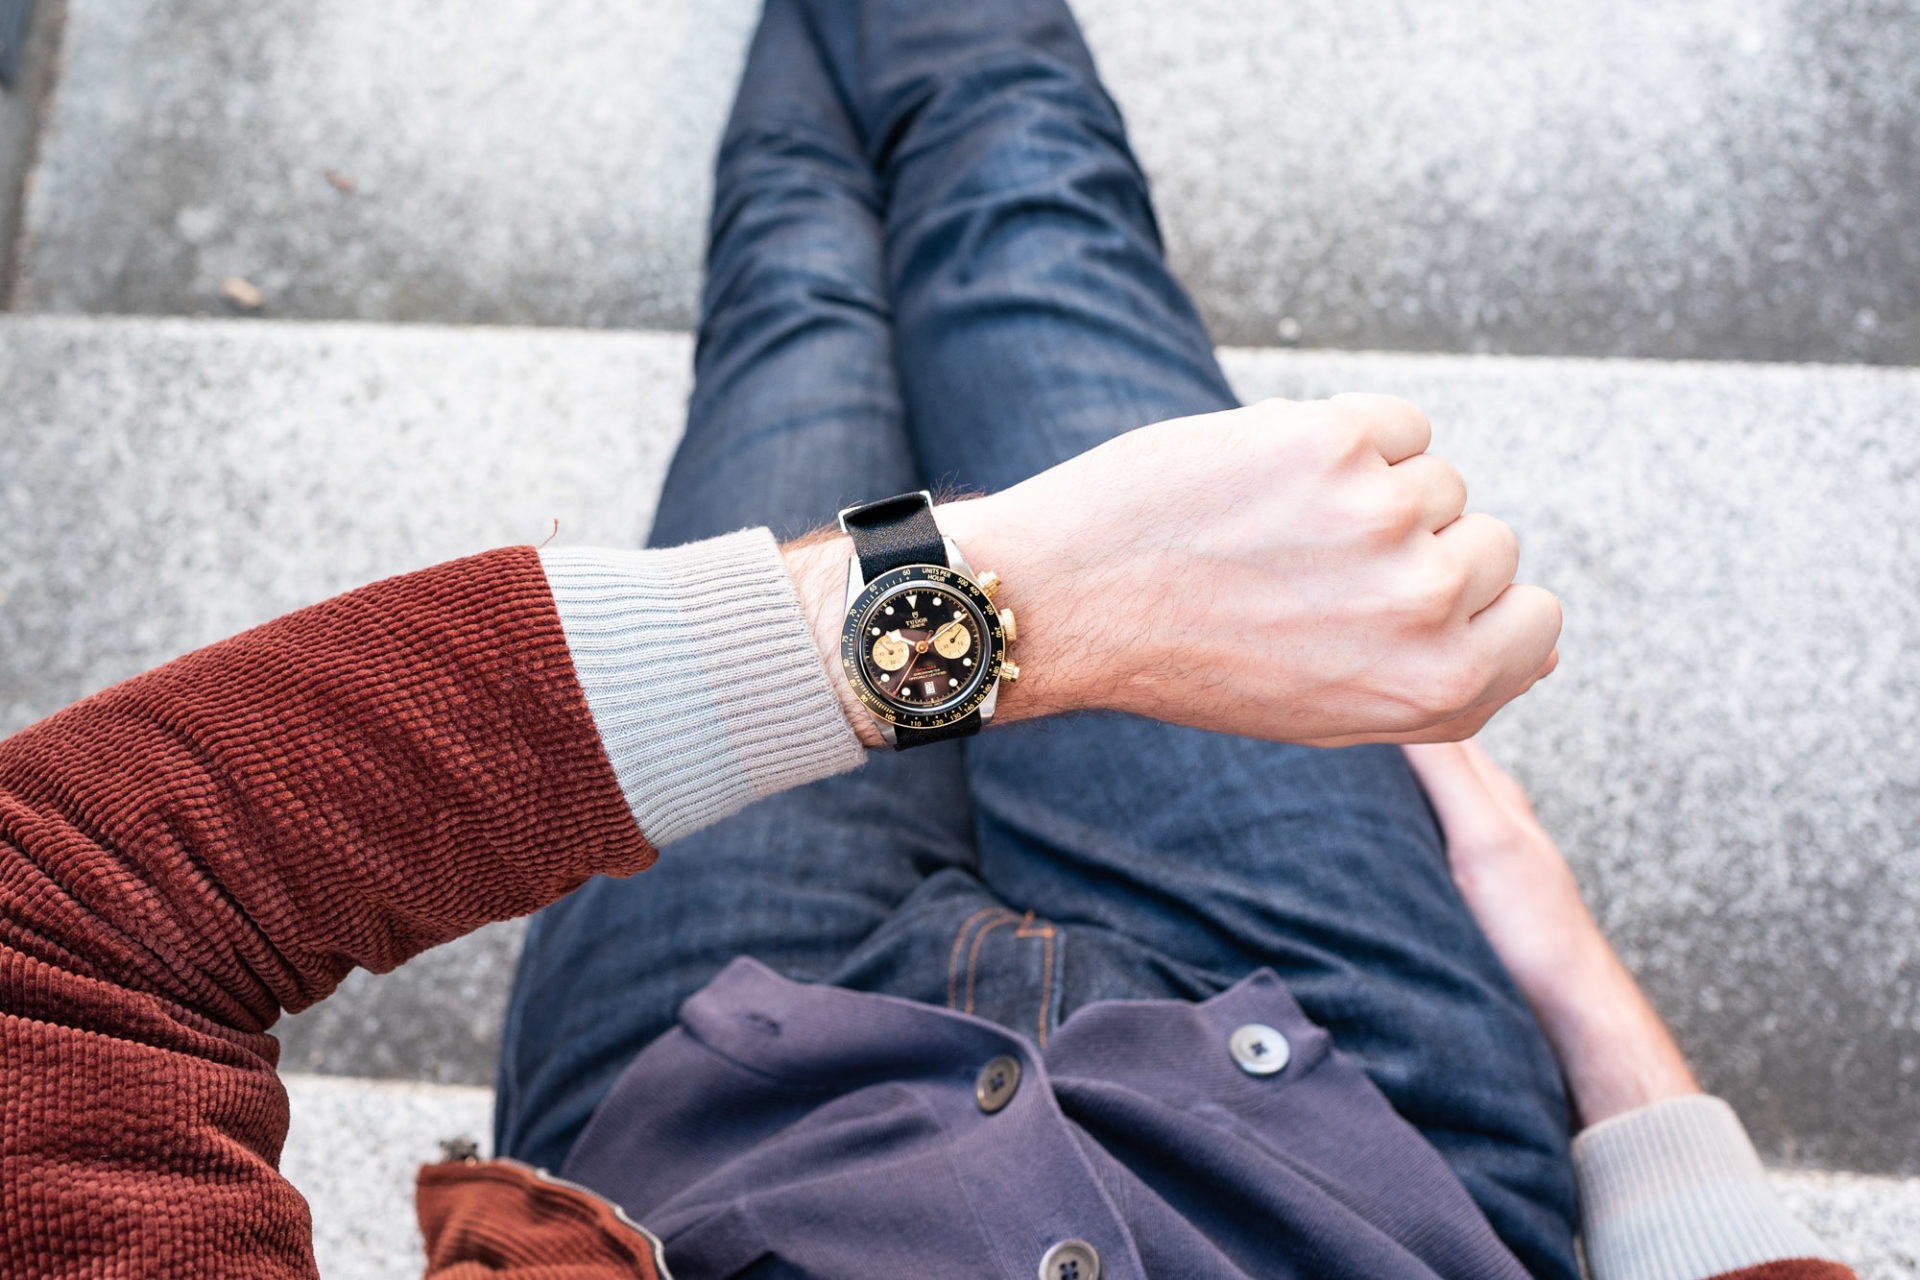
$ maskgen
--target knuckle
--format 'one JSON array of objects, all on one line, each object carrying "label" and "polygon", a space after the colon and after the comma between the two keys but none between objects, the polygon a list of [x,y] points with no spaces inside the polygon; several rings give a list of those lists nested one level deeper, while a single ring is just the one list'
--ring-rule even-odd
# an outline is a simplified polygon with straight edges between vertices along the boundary
[{"label": "knuckle", "polygon": [[1400,396],[1388,395],[1382,397],[1385,404],[1395,413],[1424,427],[1430,427],[1430,422],[1426,411],[1412,401]]},{"label": "knuckle", "polygon": [[1242,412],[1246,417],[1263,425],[1269,425],[1285,418],[1299,407],[1295,402],[1279,397],[1269,397],[1244,407]]},{"label": "knuckle", "polygon": [[[1430,644],[1435,633],[1444,633],[1465,600],[1471,584],[1471,574],[1458,561],[1430,546],[1419,549],[1402,564],[1395,582],[1394,612],[1400,621],[1421,633],[1423,642]],[[1447,634],[1444,641],[1448,645],[1458,644],[1459,636]]]},{"label": "knuckle", "polygon": [[1464,599],[1467,583],[1464,575],[1450,569],[1416,575],[1407,585],[1402,601],[1402,616],[1424,629],[1438,628],[1451,620]]},{"label": "knuckle", "polygon": [[1344,458],[1360,453],[1368,447],[1369,439],[1367,423],[1360,415],[1328,403],[1319,416],[1322,437],[1337,456]]},{"label": "knuckle", "polygon": [[1390,487],[1388,492],[1376,499],[1372,530],[1396,540],[1405,538],[1421,526],[1422,506],[1415,495]]},{"label": "knuckle", "polygon": [[1485,680],[1476,663],[1467,658],[1457,657],[1452,660],[1440,663],[1427,673],[1420,687],[1418,704],[1425,713],[1435,720],[1451,719],[1460,715],[1478,700],[1485,687]]},{"label": "knuckle", "polygon": [[1345,517],[1365,544],[1391,546],[1403,542],[1421,525],[1422,509],[1416,495],[1390,482],[1384,481],[1376,484],[1358,483]]},{"label": "knuckle", "polygon": [[1388,393],[1372,392],[1345,392],[1331,398],[1337,402],[1342,402],[1353,411],[1372,417],[1403,420],[1430,427],[1428,416],[1419,405],[1404,397]]}]

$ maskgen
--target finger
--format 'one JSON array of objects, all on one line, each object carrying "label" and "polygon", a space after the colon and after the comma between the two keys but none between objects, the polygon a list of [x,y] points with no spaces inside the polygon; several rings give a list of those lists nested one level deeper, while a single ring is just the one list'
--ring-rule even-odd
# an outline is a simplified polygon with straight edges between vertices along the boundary
[{"label": "finger", "polygon": [[1527,692],[1540,680],[1546,678],[1558,665],[1557,647],[1541,666],[1517,691],[1503,690],[1489,692],[1467,709],[1451,719],[1413,729],[1370,731],[1317,738],[1293,739],[1301,745],[1325,749],[1362,745],[1416,745],[1466,743],[1475,737],[1504,705]]},{"label": "finger", "polygon": [[1406,745],[1403,751],[1426,792],[1450,846],[1462,846],[1472,842],[1492,840],[1508,829],[1510,821],[1500,798],[1490,789],[1478,768],[1473,753],[1479,749],[1471,741]]},{"label": "finger", "polygon": [[1467,487],[1463,476],[1452,464],[1431,454],[1419,453],[1396,464],[1389,471],[1396,481],[1411,488],[1417,495],[1421,513],[1422,527],[1430,531],[1440,531],[1460,518],[1467,502]]},{"label": "finger", "polygon": [[1503,768],[1476,742],[1461,743],[1466,760],[1490,795],[1518,818],[1530,819],[1534,816],[1530,799],[1519,781]]},{"label": "finger", "polygon": [[1406,399],[1385,394],[1348,392],[1332,396],[1330,401],[1357,415],[1369,440],[1389,464],[1396,464],[1425,451],[1431,441],[1431,426],[1425,413]]},{"label": "finger", "polygon": [[1473,739],[1504,705],[1523,695],[1555,669],[1558,661],[1557,648],[1543,665],[1516,690],[1506,689],[1490,691],[1466,710],[1448,720],[1414,729],[1373,731],[1320,738],[1299,740],[1301,745],[1323,748],[1386,744],[1413,745],[1466,743]]},{"label": "finger", "polygon": [[1461,601],[1466,617],[1477,615],[1496,601],[1513,582],[1519,568],[1520,554],[1518,540],[1511,527],[1496,518],[1480,513],[1470,513],[1463,516],[1435,533],[1442,549],[1466,574]]},{"label": "finger", "polygon": [[1559,600],[1543,588],[1524,583],[1507,586],[1494,602],[1473,616],[1468,628],[1475,661],[1486,679],[1482,705],[1496,708],[1525,691],[1544,674],[1556,646],[1563,620]]},{"label": "finger", "polygon": [[1403,745],[1402,750],[1410,767],[1420,781],[1444,826],[1452,819],[1468,811],[1488,798],[1485,786],[1466,750],[1466,744],[1458,742],[1433,742]]}]

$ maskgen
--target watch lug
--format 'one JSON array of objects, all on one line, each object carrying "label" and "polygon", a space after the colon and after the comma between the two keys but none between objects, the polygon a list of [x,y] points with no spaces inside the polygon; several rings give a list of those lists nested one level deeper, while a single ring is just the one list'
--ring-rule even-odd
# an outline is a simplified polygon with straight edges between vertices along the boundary
[{"label": "watch lug", "polygon": [[983,725],[991,721],[993,717],[1000,688],[1000,682],[996,679],[994,686],[988,693],[978,709],[979,714]]},{"label": "watch lug", "polygon": [[953,539],[949,537],[943,537],[943,542],[946,550],[949,567],[964,575],[970,580],[976,580],[976,575]]},{"label": "watch lug", "polygon": [[856,554],[848,559],[848,582],[844,610],[851,610],[866,585],[861,569],[860,559]]}]

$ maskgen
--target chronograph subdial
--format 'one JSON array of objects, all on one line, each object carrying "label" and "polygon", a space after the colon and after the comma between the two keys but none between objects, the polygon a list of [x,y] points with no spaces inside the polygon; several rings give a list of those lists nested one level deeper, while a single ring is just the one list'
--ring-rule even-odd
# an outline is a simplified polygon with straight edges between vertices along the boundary
[{"label": "chronograph subdial", "polygon": [[906,666],[914,654],[914,646],[903,638],[897,630],[884,634],[873,643],[872,650],[873,665],[885,672],[895,672]]},{"label": "chronograph subdial", "polygon": [[961,659],[972,647],[972,633],[961,618],[948,623],[933,634],[931,641],[934,651],[945,659]]}]

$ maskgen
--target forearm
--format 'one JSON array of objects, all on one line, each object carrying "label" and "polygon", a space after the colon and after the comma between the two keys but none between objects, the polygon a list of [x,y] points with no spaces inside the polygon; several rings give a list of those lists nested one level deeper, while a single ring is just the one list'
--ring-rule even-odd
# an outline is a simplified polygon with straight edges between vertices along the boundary
[{"label": "forearm", "polygon": [[1532,1009],[1560,1064],[1581,1130],[1572,1147],[1587,1256],[1594,1280],[1815,1280],[1852,1274],[1838,1264],[1822,1261],[1823,1248],[1773,1199],[1757,1156],[1728,1106],[1702,1094],[1677,1044],[1588,911],[1571,870],[1534,812],[1523,788],[1475,743],[1408,747],[1406,756],[1425,787],[1447,839],[1450,870],[1459,892]]},{"label": "forearm", "polygon": [[321,999],[354,963],[383,968],[489,919],[535,908],[598,870],[635,870],[653,855],[622,801],[586,709],[537,556],[521,547],[407,575],[302,611],[107,690],[0,743],[0,1188],[0,1273],[303,1276],[313,1267],[299,1198],[273,1170],[287,1121],[268,1028],[280,1010]]},{"label": "forearm", "polygon": [[261,1030],[282,1007],[300,1007],[325,994],[352,962],[383,969],[495,916],[530,910],[595,870],[635,870],[653,855],[616,791],[535,552],[507,549],[389,580],[298,612],[104,691],[0,743],[0,846],[20,895],[0,926],[8,946],[141,990],[239,1029]]},{"label": "forearm", "polygon": [[0,1191],[0,1272],[299,1275],[312,1269],[299,1198],[273,1171],[287,1119],[268,1027],[280,1011],[321,999],[355,963],[383,970],[486,921],[533,911],[596,873],[630,874],[651,862],[656,845],[769,792],[856,764],[860,755],[823,674],[773,539],[762,529],[667,552],[496,552],[378,584],[279,620],[109,690],[0,743]]},{"label": "forearm", "polygon": [[1525,991],[1541,1027],[1560,1062],[1578,1122],[1584,1129],[1646,1105],[1700,1093],[1699,1086],[1674,1038],[1637,983],[1584,912],[1573,932],[1579,934],[1551,982],[1528,981]]},{"label": "forearm", "polygon": [[1573,1150],[1586,1250],[1593,1280],[1705,1280],[1709,1277],[1740,1277],[1751,1268],[1773,1264],[1768,1280],[1814,1280],[1851,1274],[1824,1259],[1824,1247],[1785,1211],[1770,1190],[1760,1162],[1735,1114],[1723,1101],[1702,1094],[1681,1050],[1646,996],[1583,910],[1567,928],[1567,946],[1550,982],[1531,972],[1523,987],[1563,1070],[1580,1129]]}]

